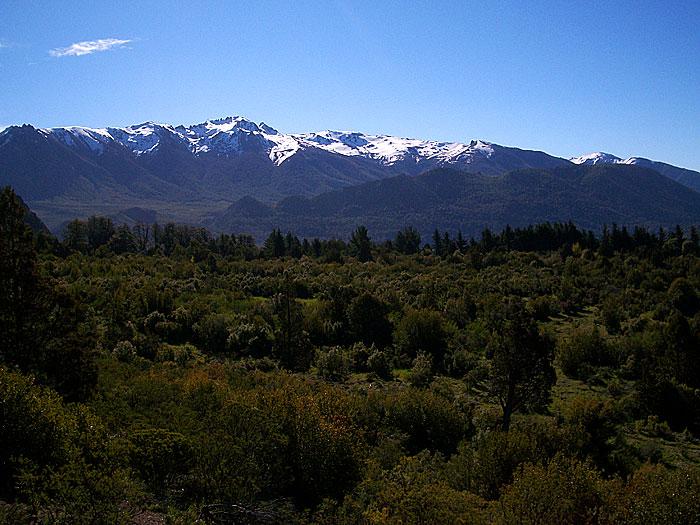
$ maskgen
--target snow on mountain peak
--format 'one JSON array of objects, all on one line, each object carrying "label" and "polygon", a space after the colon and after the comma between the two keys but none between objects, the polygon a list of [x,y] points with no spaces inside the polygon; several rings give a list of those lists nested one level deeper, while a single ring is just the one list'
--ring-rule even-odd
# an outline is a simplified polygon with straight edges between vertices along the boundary
[{"label": "snow on mountain peak", "polygon": [[430,141],[386,135],[371,135],[358,132],[328,130],[310,133],[294,134],[283,134],[263,122],[259,124],[240,116],[229,116],[205,121],[198,124],[173,126],[151,122],[120,128],[95,129],[74,127],[66,128],[51,128],[42,131],[55,137],[69,146],[81,143],[101,155],[106,145],[111,142],[124,146],[138,156],[155,152],[164,139],[174,143],[180,143],[195,155],[237,155],[247,147],[263,148],[272,162],[280,165],[301,150],[313,148],[336,154],[367,158],[389,166],[401,162],[417,163],[426,160],[445,164],[470,163],[478,158],[491,157],[494,153],[494,145],[478,139],[467,143]]},{"label": "snow on mountain peak", "polygon": [[573,164],[593,165],[600,164],[619,163],[623,160],[614,155],[608,153],[600,152],[596,152],[583,155],[578,157],[574,157],[569,159]]}]

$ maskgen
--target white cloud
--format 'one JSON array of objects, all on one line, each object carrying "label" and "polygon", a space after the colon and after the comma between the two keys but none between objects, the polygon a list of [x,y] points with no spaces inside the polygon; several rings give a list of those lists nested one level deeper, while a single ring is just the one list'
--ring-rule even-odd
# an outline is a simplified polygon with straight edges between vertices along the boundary
[{"label": "white cloud", "polygon": [[61,48],[56,48],[49,51],[50,55],[55,57],[72,56],[79,56],[91,54],[96,52],[105,51],[115,48],[119,48],[133,41],[132,40],[124,39],[109,38],[107,39],[100,39],[92,41],[86,41],[74,43],[67,47]]}]

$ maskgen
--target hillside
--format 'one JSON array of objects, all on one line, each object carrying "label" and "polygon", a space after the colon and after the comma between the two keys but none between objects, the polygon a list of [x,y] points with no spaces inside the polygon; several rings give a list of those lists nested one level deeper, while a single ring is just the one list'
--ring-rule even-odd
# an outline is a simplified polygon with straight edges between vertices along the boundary
[{"label": "hillside", "polygon": [[226,212],[215,218],[209,226],[220,231],[248,232],[260,238],[276,227],[309,237],[346,237],[358,223],[366,225],[374,237],[379,239],[392,238],[398,230],[407,225],[413,225],[426,237],[435,228],[456,232],[460,229],[466,236],[477,235],[485,227],[500,229],[506,225],[519,226],[537,222],[572,220],[582,227],[598,230],[605,224],[657,226],[700,223],[700,195],[652,170],[632,165],[603,164],[592,166],[574,166],[549,170],[519,170],[496,176],[473,174],[447,169],[437,169],[416,177],[399,176],[327,193],[312,198],[298,197],[288,198],[271,207],[247,197],[231,205]]}]

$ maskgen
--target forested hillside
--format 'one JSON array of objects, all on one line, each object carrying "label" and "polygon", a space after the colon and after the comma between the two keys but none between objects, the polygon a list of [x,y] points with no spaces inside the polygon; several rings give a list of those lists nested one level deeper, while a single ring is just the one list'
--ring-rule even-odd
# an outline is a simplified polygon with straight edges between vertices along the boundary
[{"label": "forested hillside", "polygon": [[409,224],[399,225],[389,241],[374,242],[375,230],[355,225],[349,240],[306,239],[274,229],[260,248],[249,235],[211,235],[205,230],[171,224],[120,226],[101,216],[70,223],[61,242],[26,226],[26,207],[6,188],[0,201],[0,523],[316,523],[320,524],[535,523],[698,523],[700,505],[700,237],[693,227],[585,230],[570,223],[546,223],[484,232],[471,238],[443,228],[426,235]]},{"label": "forested hillside", "polygon": [[357,224],[365,224],[378,240],[391,239],[399,229],[410,223],[426,237],[435,227],[470,236],[478,235],[485,226],[499,231],[508,225],[521,227],[540,222],[573,221],[580,226],[600,231],[604,224],[616,223],[630,226],[687,225],[700,223],[700,194],[650,169],[632,165],[606,164],[591,166],[587,165],[513,171],[498,175],[473,174],[449,169],[437,169],[415,177],[402,176],[385,179],[322,194],[312,198],[290,197],[271,207],[248,197],[233,204],[223,213],[215,216],[210,225],[216,231],[236,231],[250,233],[259,238],[280,224],[302,236],[329,238],[346,236]]}]

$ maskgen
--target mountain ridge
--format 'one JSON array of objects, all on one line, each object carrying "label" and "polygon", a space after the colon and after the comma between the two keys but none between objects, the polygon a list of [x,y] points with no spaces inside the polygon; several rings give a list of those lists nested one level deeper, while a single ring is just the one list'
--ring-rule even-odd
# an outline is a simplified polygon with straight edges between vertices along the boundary
[{"label": "mountain ridge", "polygon": [[208,225],[212,230],[248,232],[259,238],[275,228],[287,229],[301,236],[327,238],[347,236],[357,224],[364,224],[376,239],[390,239],[404,226],[413,225],[426,240],[434,228],[477,236],[485,226],[498,231],[507,225],[515,227],[544,222],[565,222],[570,220],[582,227],[598,231],[605,224],[652,226],[692,225],[700,222],[700,194],[648,168],[631,165],[603,165],[594,166],[571,166],[545,170],[523,169],[496,176],[470,174],[447,168],[439,168],[415,177],[402,175],[330,192],[313,197],[289,197],[272,206],[246,198],[234,203]]},{"label": "mountain ridge", "polygon": [[293,196],[309,197],[400,175],[414,176],[438,168],[450,168],[466,173],[495,176],[522,169],[547,170],[581,164],[630,164],[650,168],[696,191],[700,191],[700,173],[635,156],[625,161],[613,155],[596,154],[568,160],[539,151],[508,147],[481,140],[472,140],[464,143],[426,140],[340,131],[285,134],[263,122],[256,123],[243,117],[225,117],[190,125],[175,125],[149,122],[124,127],[91,128],[75,126],[56,128],[36,128],[30,125],[12,126],[0,132],[0,185],[11,185],[54,232],[67,220],[94,214],[122,216],[124,211],[136,208],[151,210],[162,220],[199,224],[209,220],[243,197],[250,196],[263,203],[273,204]]}]

